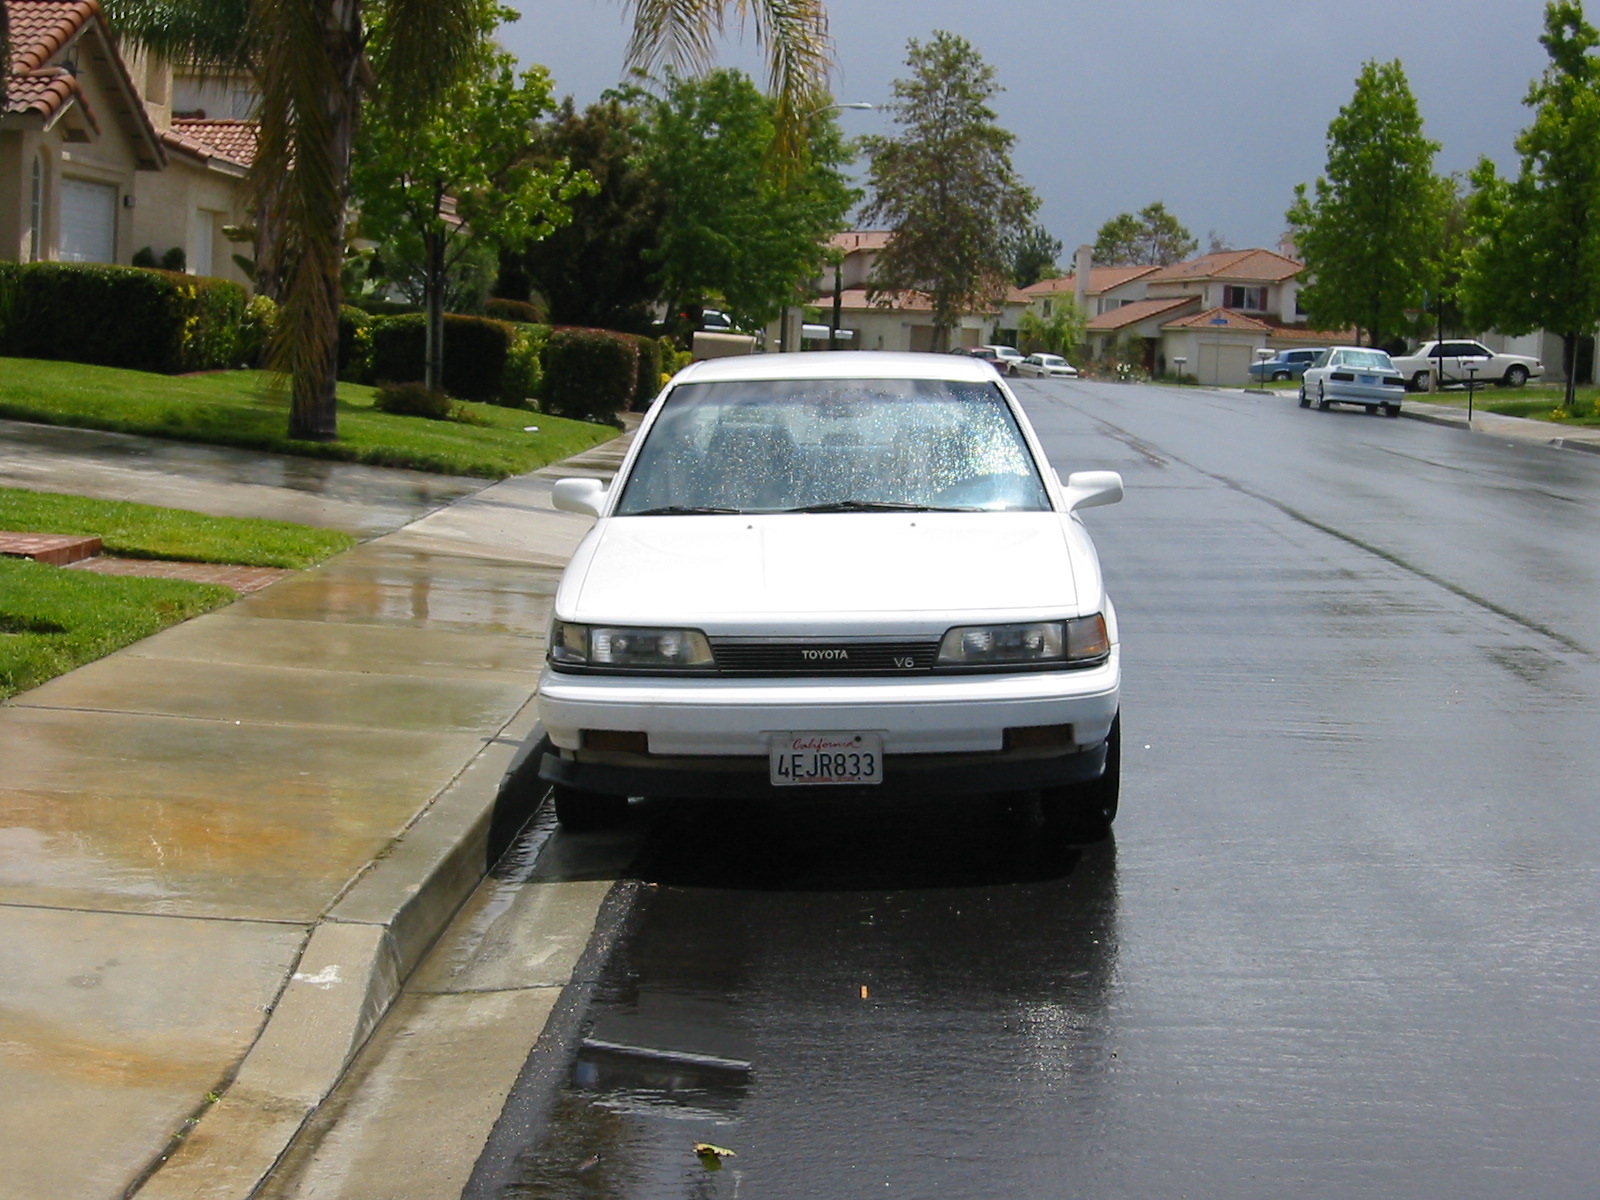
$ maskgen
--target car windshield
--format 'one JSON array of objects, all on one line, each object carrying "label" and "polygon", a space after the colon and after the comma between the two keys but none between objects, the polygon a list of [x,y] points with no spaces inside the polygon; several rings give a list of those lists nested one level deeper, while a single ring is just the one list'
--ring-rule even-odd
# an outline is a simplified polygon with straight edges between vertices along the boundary
[{"label": "car windshield", "polygon": [[1390,371],[1394,369],[1388,355],[1380,350],[1353,350],[1341,351],[1340,365],[1360,369]]},{"label": "car windshield", "polygon": [[671,391],[648,433],[621,494],[615,515],[926,510],[1048,510],[1050,505],[1040,474],[1016,421],[999,389],[994,384],[932,380],[845,380],[751,381],[683,384]]}]

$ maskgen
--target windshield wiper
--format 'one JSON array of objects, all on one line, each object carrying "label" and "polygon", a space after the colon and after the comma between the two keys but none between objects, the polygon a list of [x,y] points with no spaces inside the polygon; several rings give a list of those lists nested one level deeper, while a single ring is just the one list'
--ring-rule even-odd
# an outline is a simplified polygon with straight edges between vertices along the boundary
[{"label": "windshield wiper", "polygon": [[709,514],[738,515],[743,510],[727,507],[681,505],[668,505],[620,515],[704,515]]},{"label": "windshield wiper", "polygon": [[842,500],[780,510],[787,513],[867,512],[880,511],[909,512],[965,511],[961,509],[908,502],[861,500]]}]

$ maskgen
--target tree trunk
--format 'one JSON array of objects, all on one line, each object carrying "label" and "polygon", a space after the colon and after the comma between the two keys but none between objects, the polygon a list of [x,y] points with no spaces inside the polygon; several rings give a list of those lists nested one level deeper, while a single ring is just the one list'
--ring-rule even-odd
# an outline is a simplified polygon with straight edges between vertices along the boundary
[{"label": "tree trunk", "polygon": [[1563,357],[1566,379],[1564,409],[1571,416],[1577,415],[1575,405],[1577,350],[1579,334],[1565,332],[1562,336],[1563,344]]},{"label": "tree trunk", "polygon": [[323,99],[322,130],[314,120],[297,120],[296,171],[324,168],[333,186],[320,189],[309,183],[295,186],[301,196],[300,216],[318,228],[302,232],[295,271],[303,277],[290,287],[300,291],[301,302],[293,318],[304,321],[302,352],[294,356],[289,436],[308,440],[329,442],[337,438],[336,398],[339,312],[351,154],[360,101],[360,71],[363,36],[360,0],[323,0],[325,35],[321,51],[328,57],[326,77],[334,82]]},{"label": "tree trunk", "polygon": [[436,230],[426,234],[424,238],[426,278],[425,282],[427,315],[425,343],[424,384],[429,391],[442,391],[443,339],[443,316],[445,281],[445,257],[444,234]]}]

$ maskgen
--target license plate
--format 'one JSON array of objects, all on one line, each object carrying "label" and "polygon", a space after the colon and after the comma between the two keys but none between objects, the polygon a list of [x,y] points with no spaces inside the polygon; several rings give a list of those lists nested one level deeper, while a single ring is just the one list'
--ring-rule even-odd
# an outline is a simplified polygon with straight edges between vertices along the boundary
[{"label": "license plate", "polygon": [[817,732],[796,731],[772,734],[769,761],[770,781],[773,786],[874,785],[881,783],[883,767],[882,734],[878,732],[833,731]]},{"label": "license plate", "polygon": [[1364,385],[1375,385],[1378,381],[1377,377],[1373,375],[1359,375],[1359,382]]}]

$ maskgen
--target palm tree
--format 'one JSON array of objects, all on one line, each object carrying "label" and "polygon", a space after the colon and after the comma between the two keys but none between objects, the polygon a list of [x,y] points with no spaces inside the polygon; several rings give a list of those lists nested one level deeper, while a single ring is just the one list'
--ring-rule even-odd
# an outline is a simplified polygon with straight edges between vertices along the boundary
[{"label": "palm tree", "polygon": [[[393,113],[420,118],[479,48],[492,0],[103,0],[109,17],[123,35],[168,59],[254,73],[261,95],[259,140],[252,176],[258,208],[258,227],[267,234],[257,268],[279,279],[280,318],[272,365],[291,379],[290,437],[327,441],[337,437],[335,394],[339,305],[352,143],[363,95],[381,88]],[[824,89],[831,53],[824,0],[620,0],[634,11],[628,63],[648,69],[665,61],[703,69],[731,13],[750,26],[769,59],[769,79],[783,119],[776,149],[780,163],[798,156],[806,116]],[[381,11],[382,21],[367,21],[364,9]],[[381,78],[372,69],[374,60],[385,64]],[[375,29],[383,44],[368,44]]]}]

